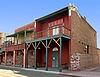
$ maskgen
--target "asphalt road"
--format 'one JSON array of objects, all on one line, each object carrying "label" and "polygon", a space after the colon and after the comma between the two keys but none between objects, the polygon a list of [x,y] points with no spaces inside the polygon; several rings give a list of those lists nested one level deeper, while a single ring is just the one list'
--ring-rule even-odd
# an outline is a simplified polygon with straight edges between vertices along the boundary
[{"label": "asphalt road", "polygon": [[46,73],[43,72],[31,71],[22,70],[10,68],[5,67],[7,68],[3,67],[0,67],[0,77],[76,77],[74,76],[68,76],[56,74]]}]

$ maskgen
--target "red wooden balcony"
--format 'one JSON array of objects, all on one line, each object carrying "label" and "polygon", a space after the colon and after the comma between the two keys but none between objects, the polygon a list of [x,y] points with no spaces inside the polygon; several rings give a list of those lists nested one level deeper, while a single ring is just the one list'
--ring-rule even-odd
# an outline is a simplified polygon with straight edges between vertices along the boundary
[{"label": "red wooden balcony", "polygon": [[14,45],[6,46],[6,50],[8,51],[21,50],[25,48],[25,42],[24,44],[20,44]]},{"label": "red wooden balcony", "polygon": [[[44,38],[57,36],[62,35],[66,36],[70,38],[71,30],[67,28],[64,26],[57,26],[46,30],[35,33],[32,35],[31,40],[36,40],[34,39]],[[30,40],[26,40],[29,41],[30,41]]]}]

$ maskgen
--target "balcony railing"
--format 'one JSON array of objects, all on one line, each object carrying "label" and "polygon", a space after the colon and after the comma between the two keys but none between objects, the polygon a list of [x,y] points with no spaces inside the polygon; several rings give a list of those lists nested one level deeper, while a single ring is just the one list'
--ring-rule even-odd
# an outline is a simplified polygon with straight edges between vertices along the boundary
[{"label": "balcony railing", "polygon": [[21,50],[25,48],[25,44],[16,44],[18,45],[14,45],[6,46],[6,50],[8,51]]},{"label": "balcony railing", "polygon": [[[63,35],[69,37],[70,37],[71,32],[72,31],[64,26],[57,26],[43,31],[42,31],[32,34],[30,34],[27,38],[26,36],[26,41],[29,41],[41,38],[45,38],[55,36]],[[25,48],[25,41],[24,44],[20,44],[14,45],[11,41],[11,43],[8,44],[10,45],[6,45],[6,50],[9,51],[20,50]],[[23,40],[24,40],[24,39],[23,38]]]},{"label": "balcony railing", "polygon": [[33,40],[41,38],[51,37],[51,36],[64,35],[70,37],[71,32],[72,31],[64,26],[57,26],[43,31],[38,32],[33,34],[30,39],[27,39],[27,41]]}]

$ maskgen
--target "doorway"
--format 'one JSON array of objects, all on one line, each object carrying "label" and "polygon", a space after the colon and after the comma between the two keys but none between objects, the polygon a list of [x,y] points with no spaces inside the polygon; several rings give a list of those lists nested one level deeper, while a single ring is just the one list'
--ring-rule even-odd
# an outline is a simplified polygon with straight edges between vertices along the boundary
[{"label": "doorway", "polygon": [[56,48],[53,48],[52,53],[52,67],[57,68],[58,66],[58,48],[54,47]]}]

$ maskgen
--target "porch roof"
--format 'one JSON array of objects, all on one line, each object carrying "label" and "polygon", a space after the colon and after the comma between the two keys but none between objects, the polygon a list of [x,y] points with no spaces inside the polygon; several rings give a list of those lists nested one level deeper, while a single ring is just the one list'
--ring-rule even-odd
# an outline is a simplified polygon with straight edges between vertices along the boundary
[{"label": "porch roof", "polygon": [[64,8],[59,10],[47,15],[40,18],[36,19],[36,21],[43,21],[57,16],[62,14],[67,13],[68,9],[68,7],[66,7]]},{"label": "porch roof", "polygon": [[19,32],[6,36],[7,37],[16,37],[18,33],[19,34],[24,34],[25,31],[27,32],[25,33],[29,32],[33,32],[33,30],[25,30]]}]

